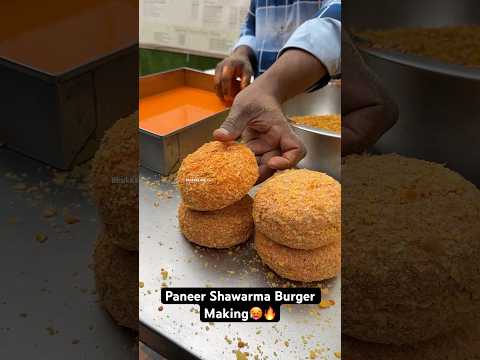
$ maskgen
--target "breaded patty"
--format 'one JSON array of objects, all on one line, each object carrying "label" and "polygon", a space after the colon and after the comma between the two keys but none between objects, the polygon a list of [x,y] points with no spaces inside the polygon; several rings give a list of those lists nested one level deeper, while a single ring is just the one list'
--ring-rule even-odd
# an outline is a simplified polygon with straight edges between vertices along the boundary
[{"label": "breaded patty", "polygon": [[343,194],[342,215],[342,332],[362,340],[382,343],[409,344],[427,340],[460,327],[480,313],[480,214],[480,191],[458,174],[441,165],[397,155],[363,156],[347,157],[342,167],[342,190]]},{"label": "breaded patty", "polygon": [[280,276],[292,280],[306,282],[320,281],[335,277],[340,270],[341,262],[341,247],[339,242],[331,243],[320,248],[308,250],[294,249],[281,245],[269,239],[257,230],[255,233],[255,249],[264,263]]},{"label": "breaded patty", "polygon": [[470,325],[462,329],[458,329],[453,332],[441,335],[431,340],[414,345],[392,345],[369,343],[363,342],[347,336],[342,336],[342,357],[351,360],[453,360],[475,360],[480,359],[480,329],[478,325]]},{"label": "breaded patty", "polygon": [[245,196],[255,183],[259,175],[258,167],[254,153],[244,145],[237,143],[225,143],[216,141],[205,144],[184,159],[178,172],[177,181],[185,206],[198,211],[206,211],[217,210],[231,205]]},{"label": "breaded patty", "polygon": [[254,225],[253,226],[252,210],[253,200],[248,194],[239,201],[223,209],[208,212],[192,210],[188,208],[182,203],[180,205],[178,215],[181,231],[188,240],[199,245],[214,248],[227,248],[245,242],[249,238],[252,233]]},{"label": "breaded patty", "polygon": [[120,247],[125,250],[132,251],[139,251],[139,235],[138,231],[132,231],[130,223],[125,226],[122,224],[113,224],[103,223],[104,231],[110,235],[110,239],[115,245]]},{"label": "breaded patty", "polygon": [[139,307],[138,298],[138,253],[126,251],[114,245],[112,240],[108,234],[102,233],[98,238],[95,245],[94,258],[94,266],[96,285],[96,289],[101,303],[119,325],[127,327],[137,331],[138,325],[138,311]]},{"label": "breaded patty", "polygon": [[118,121],[106,133],[92,163],[92,170],[90,176],[90,184],[92,193],[103,222],[115,228],[117,245],[129,250],[138,250],[138,240],[135,244],[131,244],[132,234],[138,233],[138,157],[139,153],[138,146],[138,116],[136,114]]},{"label": "breaded patty", "polygon": [[288,247],[300,249],[311,249],[318,248],[331,243],[338,243],[340,239],[341,191],[340,184],[334,179],[324,173],[308,170],[288,170],[276,175],[265,183],[255,196],[253,215],[256,228],[261,232],[268,235],[270,239]]}]

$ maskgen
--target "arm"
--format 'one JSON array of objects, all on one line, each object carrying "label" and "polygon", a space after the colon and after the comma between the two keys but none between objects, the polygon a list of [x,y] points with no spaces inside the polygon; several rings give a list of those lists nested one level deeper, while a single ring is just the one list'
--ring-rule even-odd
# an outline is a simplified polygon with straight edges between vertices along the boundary
[{"label": "arm", "polygon": [[378,79],[370,70],[364,62],[360,54],[353,44],[347,31],[343,31],[342,38],[343,67],[342,96],[342,156],[354,153],[361,153],[371,146],[389,129],[395,124],[398,118],[398,108]]},{"label": "arm", "polygon": [[220,128],[214,131],[215,140],[226,141],[234,140],[241,136],[246,145],[256,154],[259,164],[260,182],[272,175],[274,171],[294,167],[306,154],[305,147],[290,127],[286,118],[281,109],[281,105],[285,100],[302,92],[323,77],[328,72],[321,62],[309,53],[298,49],[289,49],[270,68],[251,85],[246,88],[237,95],[227,118]]},{"label": "arm", "polygon": [[254,83],[243,90],[236,96],[229,115],[221,127],[214,132],[214,136],[217,140],[224,141],[234,140],[241,136],[243,140],[256,155],[259,163],[261,182],[270,176],[274,171],[294,167],[306,154],[305,147],[290,127],[286,118],[281,109],[281,104],[288,99],[308,89],[330,73],[334,75],[340,71],[340,24],[337,20],[329,18],[322,18],[320,13],[319,17],[306,22],[296,30],[280,53],[275,63],[261,76],[256,79]]},{"label": "arm", "polygon": [[335,76],[340,74],[341,70],[341,3],[338,1],[329,1],[317,14],[314,18],[303,23],[291,36],[279,53],[280,58],[284,53],[290,49],[301,49],[309,53],[321,62],[330,76]]}]

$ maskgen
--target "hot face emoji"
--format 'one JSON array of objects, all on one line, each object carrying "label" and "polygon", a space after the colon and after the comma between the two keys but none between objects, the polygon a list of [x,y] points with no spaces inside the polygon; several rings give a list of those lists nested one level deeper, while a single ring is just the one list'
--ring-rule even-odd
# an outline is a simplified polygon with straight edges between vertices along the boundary
[{"label": "hot face emoji", "polygon": [[257,320],[261,318],[263,314],[261,309],[258,307],[252,307],[250,311],[250,315],[252,319]]}]

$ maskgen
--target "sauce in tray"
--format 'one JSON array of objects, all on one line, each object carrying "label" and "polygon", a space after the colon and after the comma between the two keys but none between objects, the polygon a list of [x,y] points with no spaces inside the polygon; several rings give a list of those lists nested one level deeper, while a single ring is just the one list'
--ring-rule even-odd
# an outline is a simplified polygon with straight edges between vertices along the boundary
[{"label": "sauce in tray", "polygon": [[212,92],[200,89],[185,86],[140,99],[139,106],[139,113],[140,117],[139,124],[141,129],[157,135],[166,135],[176,130],[197,122],[221,111],[225,110],[225,106],[217,96]]},{"label": "sauce in tray", "polygon": [[116,52],[134,45],[138,40],[138,20],[133,18],[132,14],[138,12],[138,0],[45,0],[43,1],[31,1],[27,3],[19,1],[2,1],[2,11],[3,15],[0,24],[0,57],[17,64],[21,64],[41,72],[55,75],[59,75]]}]

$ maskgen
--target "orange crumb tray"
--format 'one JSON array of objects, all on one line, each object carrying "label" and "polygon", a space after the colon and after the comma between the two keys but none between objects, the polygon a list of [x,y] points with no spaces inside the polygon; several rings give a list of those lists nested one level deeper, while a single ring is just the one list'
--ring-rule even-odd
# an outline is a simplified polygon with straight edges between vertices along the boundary
[{"label": "orange crumb tray", "polygon": [[227,108],[215,95],[213,76],[191,69],[184,68],[171,71],[140,77],[139,100],[140,161],[142,166],[164,175],[168,175],[176,170],[183,158],[211,139],[213,131],[223,122],[227,114]]},{"label": "orange crumb tray", "polygon": [[130,21],[132,13],[138,12],[138,2],[134,0],[50,0],[39,2],[30,2],[27,12],[23,2],[4,2],[2,10],[5,15],[0,24],[0,93],[4,121],[0,121],[0,142],[12,149],[60,169],[69,169],[93,156],[105,131],[117,120],[135,112],[138,105],[138,20]]}]

